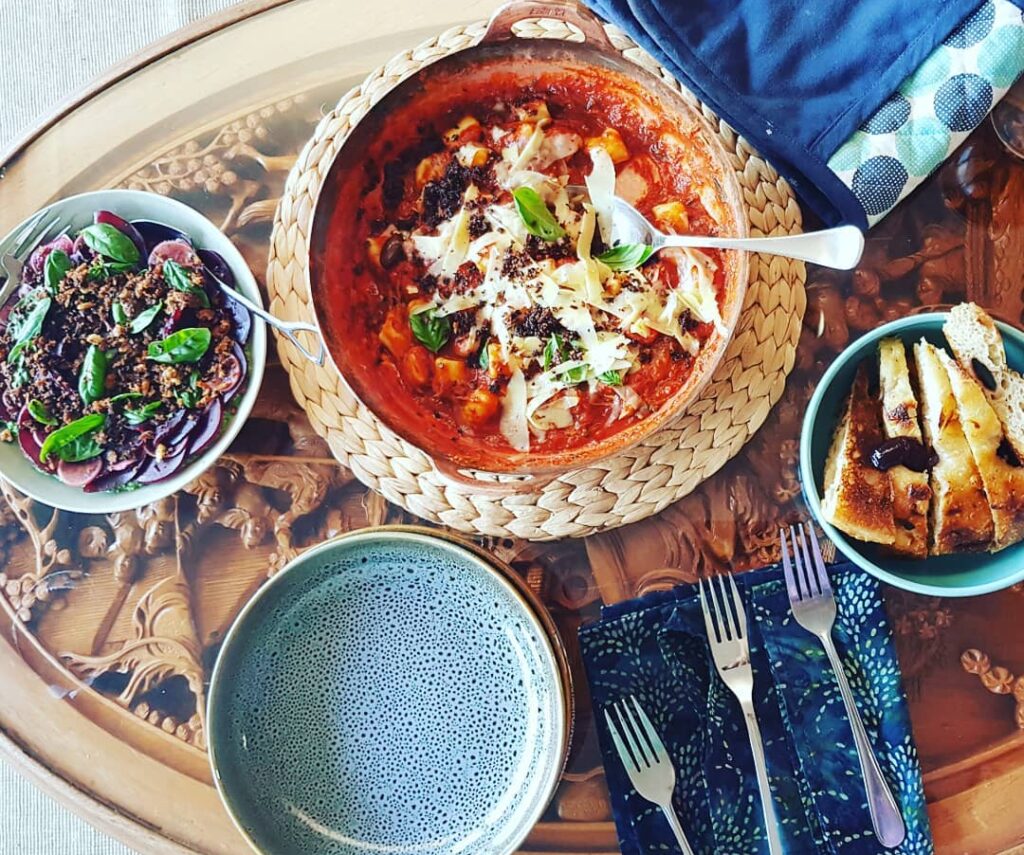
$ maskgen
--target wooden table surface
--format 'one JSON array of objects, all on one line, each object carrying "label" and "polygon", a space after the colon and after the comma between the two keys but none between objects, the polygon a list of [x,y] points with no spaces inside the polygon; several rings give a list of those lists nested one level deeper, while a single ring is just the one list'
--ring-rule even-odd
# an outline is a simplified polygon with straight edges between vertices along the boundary
[{"label": "wooden table surface", "polygon": [[[101,517],[54,512],[4,486],[0,512],[0,622],[0,748],[24,773],[89,820],[143,853],[242,853],[248,850],[219,804],[207,765],[202,711],[210,666],[232,617],[263,581],[303,548],[335,533],[369,524],[414,521],[367,490],[335,462],[292,400],[281,368],[272,363],[252,420],[216,467],[175,497],[134,512]],[[63,195],[110,186],[136,187],[178,197],[220,221],[262,280],[271,218],[287,172],[324,108],[393,54],[458,22],[487,17],[492,2],[398,0],[382,15],[359,13],[337,0],[260,0],[242,5],[158,46],[117,71],[0,160],[0,234],[43,204]],[[803,406],[829,360],[860,332],[924,306],[974,299],[1018,326],[1024,318],[1024,166],[986,122],[943,168],[870,234],[864,262],[854,274],[808,270],[808,306],[796,369],[767,423],[737,458],[688,497],[653,519],[585,540],[542,545],[508,540],[484,544],[519,570],[549,606],[576,666],[575,630],[605,604],[718,570],[743,571],[776,559],[777,524],[805,517],[796,470],[797,439]],[[971,855],[1024,852],[1024,677],[1024,590],[965,600],[919,597],[888,589],[886,598],[896,633],[938,852]],[[548,812],[528,840],[524,852],[613,853],[617,848],[582,675],[576,676],[576,735],[567,773]],[[1004,137],[1024,136],[1013,98],[996,112]]]}]

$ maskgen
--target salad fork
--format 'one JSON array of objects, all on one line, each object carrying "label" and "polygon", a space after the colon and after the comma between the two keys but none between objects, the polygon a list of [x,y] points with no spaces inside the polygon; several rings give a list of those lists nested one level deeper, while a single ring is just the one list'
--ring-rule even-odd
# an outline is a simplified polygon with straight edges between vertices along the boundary
[{"label": "salad fork", "polygon": [[716,668],[722,680],[737,698],[742,709],[752,751],[766,829],[770,855],[781,855],[782,849],[768,776],[763,744],[753,705],[753,673],[750,661],[746,614],[735,581],[728,576],[729,595],[724,577],[718,576],[717,597],[713,581],[699,580],[699,593],[707,634]]},{"label": "salad fork", "polygon": [[24,260],[33,249],[42,241],[54,236],[53,231],[59,224],[59,217],[53,216],[40,226],[47,212],[43,211],[33,216],[19,231],[0,246],[0,271],[7,279],[0,291],[0,307],[5,303],[19,283]]},{"label": "salad fork", "polygon": [[629,702],[619,701],[612,705],[615,719],[609,714],[608,708],[604,708],[604,715],[614,745],[632,785],[640,796],[660,807],[674,834],[683,855],[694,855],[671,802],[675,784],[675,771],[664,745],[644,711],[634,696],[630,696]]},{"label": "salad fork", "polygon": [[906,836],[905,824],[894,797],[884,778],[857,709],[840,659],[831,636],[837,612],[836,602],[816,536],[802,525],[790,527],[793,560],[791,564],[785,529],[780,530],[782,562],[792,612],[798,624],[820,639],[835,674],[853,734],[873,828],[878,839],[888,849],[897,846]]}]

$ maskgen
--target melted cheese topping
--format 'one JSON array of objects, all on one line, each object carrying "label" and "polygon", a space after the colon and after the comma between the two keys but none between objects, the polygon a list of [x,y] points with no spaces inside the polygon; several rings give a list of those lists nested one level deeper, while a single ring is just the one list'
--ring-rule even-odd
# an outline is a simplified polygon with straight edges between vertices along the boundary
[{"label": "melted cheese topping", "polygon": [[[675,266],[677,285],[666,285],[655,266],[650,276],[643,268],[614,272],[590,251],[597,232],[606,246],[610,242],[616,168],[603,148],[592,148],[593,170],[586,180],[591,202],[572,201],[566,189],[567,176],[553,177],[533,169],[545,148],[545,119],[540,119],[525,144],[505,146],[496,174],[503,189],[530,187],[538,193],[575,246],[575,260],[538,258],[524,254],[530,234],[512,201],[481,203],[476,187],[470,186],[456,215],[440,224],[435,234],[412,234],[411,245],[434,275],[452,278],[463,264],[474,263],[483,275],[478,284],[447,296],[435,295],[432,305],[439,317],[475,309],[475,326],[497,343],[509,381],[502,401],[500,431],[515,450],[529,451],[531,435],[541,438],[548,429],[569,427],[581,396],[574,390],[585,383],[592,389],[602,382],[611,384],[617,393],[617,418],[634,413],[642,401],[628,385],[628,374],[638,360],[638,347],[629,335],[645,338],[653,331],[676,339],[685,351],[695,355],[700,343],[682,330],[685,313],[701,321],[722,326],[713,281],[714,263],[705,254],[692,250],[665,250],[660,257]],[[573,339],[569,341],[518,334],[514,318],[517,311],[548,310]],[[482,215],[487,231],[471,238],[470,221],[474,214]],[[574,140],[560,140],[555,150],[575,153]]]}]

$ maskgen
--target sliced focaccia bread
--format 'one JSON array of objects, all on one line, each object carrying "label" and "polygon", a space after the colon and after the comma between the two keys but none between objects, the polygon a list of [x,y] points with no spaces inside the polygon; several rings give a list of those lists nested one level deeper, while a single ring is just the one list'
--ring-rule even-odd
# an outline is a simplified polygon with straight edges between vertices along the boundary
[{"label": "sliced focaccia bread", "polygon": [[931,553],[945,554],[960,550],[987,548],[992,541],[994,529],[992,515],[980,475],[960,421],[958,409],[948,375],[937,348],[923,340],[913,346],[918,377],[924,436],[939,458],[931,472],[932,503],[931,508]]},{"label": "sliced focaccia bread", "polygon": [[892,545],[896,540],[891,482],[888,473],[874,468],[870,461],[870,455],[883,441],[878,403],[869,393],[867,369],[862,364],[858,369],[853,386],[832,442],[826,463],[822,510],[825,518],[842,531],[859,540]]},{"label": "sliced focaccia bread", "polygon": [[[1003,425],[1006,437],[1018,459],[1024,461],[1024,376],[1008,367],[1002,337],[992,318],[975,303],[963,303],[951,309],[949,320],[944,324],[943,331],[961,367],[975,377],[982,385],[989,402]],[[976,363],[984,366],[979,370]]]},{"label": "sliced focaccia bread", "polygon": [[938,354],[946,369],[957,405],[960,422],[986,491],[994,523],[994,535],[990,550],[995,551],[1020,541],[1024,536],[1024,469],[1006,461],[999,450],[1004,438],[1003,426],[986,396],[982,387],[966,369],[940,350]]},{"label": "sliced focaccia bread", "polygon": [[[882,411],[882,426],[887,439],[905,439],[919,444],[923,441],[918,419],[918,404],[911,382],[904,343],[898,338],[882,339],[879,346]],[[928,514],[931,496],[928,472],[916,471],[901,464],[889,468],[893,494],[893,512],[896,526],[893,552],[914,557],[926,557],[928,553]]]}]

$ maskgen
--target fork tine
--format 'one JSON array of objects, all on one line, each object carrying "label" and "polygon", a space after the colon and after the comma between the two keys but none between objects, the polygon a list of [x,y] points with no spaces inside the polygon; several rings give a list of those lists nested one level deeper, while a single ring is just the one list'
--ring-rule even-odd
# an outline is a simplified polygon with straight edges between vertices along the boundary
[{"label": "fork tine", "polygon": [[728,640],[733,641],[737,639],[738,633],[735,620],[729,605],[723,576],[721,574],[717,576],[717,595],[715,598],[720,606],[720,618],[724,625],[724,632],[725,636]]},{"label": "fork tine", "polygon": [[[737,636],[741,639],[745,639],[747,634],[747,628],[746,613],[735,580],[731,574],[728,577],[728,584],[731,590],[733,605],[735,609],[735,616],[737,632]],[[726,584],[723,583],[723,589]]]},{"label": "fork tine", "polygon": [[802,598],[796,578],[794,574],[786,538],[786,534],[784,529],[780,529],[779,533],[781,548],[781,555],[784,574],[788,595],[791,603],[801,601]]},{"label": "fork tine", "polygon": [[826,566],[821,553],[819,543],[814,531],[811,523],[809,521],[806,526],[813,553],[815,568],[818,582],[823,595],[827,596],[832,594],[832,589]]},{"label": "fork tine", "polygon": [[639,720],[641,731],[647,740],[651,748],[655,762],[659,762],[668,755],[664,745],[652,723],[638,702],[635,696],[631,695],[629,700],[631,701]]},{"label": "fork tine", "polygon": [[810,596],[815,597],[821,596],[821,589],[817,579],[817,575],[813,568],[807,542],[806,533],[802,524],[798,528],[800,535],[800,541],[799,548],[795,547],[802,554],[803,562],[808,584],[808,589]]},{"label": "fork tine", "polygon": [[[621,737],[618,726],[613,720],[609,714],[607,708],[604,708],[604,715],[613,744],[623,764],[626,768],[627,773],[632,774],[633,771],[639,772],[640,768],[632,753],[628,751]],[[630,768],[632,764],[632,771]]]},{"label": "fork tine", "polygon": [[627,700],[621,701],[621,709],[625,712],[630,728],[642,755],[645,763],[649,766],[653,765],[656,761],[657,755],[653,747],[645,737],[643,730],[639,725]]},{"label": "fork tine", "polygon": [[705,589],[705,580],[701,577],[698,582],[699,595],[707,633],[708,634],[709,642],[714,643],[723,641],[714,617],[711,611]]},{"label": "fork tine", "polygon": [[802,594],[802,598],[806,599],[814,596],[814,592],[809,581],[809,567],[805,562],[799,546],[798,535],[798,530],[796,526],[790,526],[790,535],[793,551],[793,558],[795,570],[795,574]]},{"label": "fork tine", "polygon": [[28,233],[21,236],[12,253],[16,256],[20,256],[29,249],[49,236],[55,226],[59,226],[60,222],[59,218],[55,216],[47,221],[43,226],[26,231]]},{"label": "fork tine", "polygon": [[620,733],[628,747],[638,768],[650,766],[650,762],[634,732],[627,724],[623,714],[624,703],[618,701],[612,706],[620,725]]},{"label": "fork tine", "polygon": [[15,245],[20,241],[36,227],[45,214],[41,210],[31,217],[21,228],[18,232],[10,237],[0,245],[0,254],[8,252],[10,248]]}]

